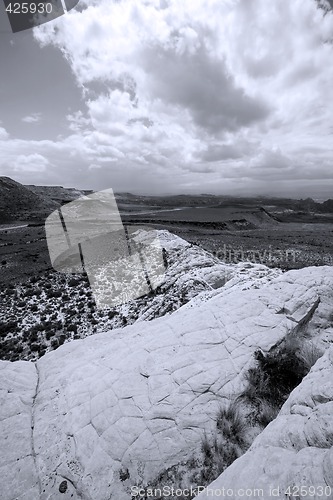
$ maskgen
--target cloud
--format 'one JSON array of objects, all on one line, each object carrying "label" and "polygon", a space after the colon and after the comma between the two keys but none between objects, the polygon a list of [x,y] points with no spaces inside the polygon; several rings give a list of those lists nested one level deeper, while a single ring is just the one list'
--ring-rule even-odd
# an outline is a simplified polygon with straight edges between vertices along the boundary
[{"label": "cloud", "polygon": [[245,140],[239,136],[237,143],[215,143],[207,145],[207,146],[200,156],[202,162],[219,162],[224,160],[237,159],[241,158],[247,155],[253,154],[258,146],[258,143],[251,143]]},{"label": "cloud", "polygon": [[30,115],[28,115],[22,118],[22,122],[27,123],[36,123],[40,121],[41,119],[41,113],[34,113]]},{"label": "cloud", "polygon": [[241,0],[182,0],[146,0],[142,2],[99,0],[81,0],[82,11],[75,11],[35,30],[34,35],[41,45],[51,44],[61,50],[69,64],[85,101],[85,109],[67,114],[68,136],[55,141],[21,141],[6,137],[3,161],[7,169],[14,165],[18,155],[40,155],[50,163],[46,165],[45,175],[49,183],[68,183],[96,189],[109,186],[115,189],[162,192],[183,191],[257,192],[261,190],[284,194],[286,185],[297,194],[309,190],[324,191],[332,181],[332,166],[333,67],[329,62],[333,54],[333,14],[320,8],[315,0],[296,0],[284,3]]},{"label": "cloud", "polygon": [[[0,128],[0,140],[5,140],[9,138],[9,135],[5,128],[1,127]],[[1,125],[1,121],[0,123]]]},{"label": "cloud", "polygon": [[67,115],[66,118],[69,123],[69,129],[74,132],[79,132],[91,126],[91,121],[89,118],[85,117],[82,111],[77,111],[77,112]]},{"label": "cloud", "polygon": [[44,172],[49,164],[48,159],[37,153],[27,155],[20,155],[15,159],[14,164],[14,172],[22,172],[20,171],[29,172]]}]

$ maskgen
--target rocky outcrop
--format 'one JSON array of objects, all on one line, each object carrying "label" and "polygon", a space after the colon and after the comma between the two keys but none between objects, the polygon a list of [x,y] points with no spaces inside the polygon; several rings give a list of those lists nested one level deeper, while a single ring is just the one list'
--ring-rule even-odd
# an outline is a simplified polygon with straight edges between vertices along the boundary
[{"label": "rocky outcrop", "polygon": [[[162,470],[189,458],[199,448],[203,435],[212,431],[217,410],[221,402],[240,392],[244,385],[243,373],[253,363],[253,353],[259,348],[265,352],[278,343],[306,317],[310,321],[309,329],[326,347],[330,341],[328,324],[332,308],[332,268],[309,268],[273,276],[262,266],[247,264],[238,267],[238,272],[227,281],[224,287],[203,292],[173,314],[147,322],[142,321],[130,326],[71,342],[44,356],[35,365],[28,362],[0,363],[2,399],[0,431],[9,444],[3,451],[2,472],[7,486],[2,495],[3,500],[23,499],[27,500],[68,498],[89,500],[128,499],[124,478],[134,484],[151,480]],[[288,468],[301,471],[307,464],[315,465],[320,474],[322,461],[333,458],[322,443],[330,444],[330,426],[327,416],[332,412],[329,379],[331,375],[332,354],[327,354],[304,381],[305,386],[295,390],[278,417],[255,442],[249,453],[235,462],[225,473],[230,485],[245,484],[249,476],[254,484],[260,484],[266,479],[273,482]],[[316,435],[307,447],[310,456],[302,451],[310,430],[315,428],[316,419],[326,423],[325,430]],[[236,468],[239,462],[246,468],[247,475]],[[20,430],[16,430],[15,419],[20,423]],[[13,377],[19,381],[11,386]],[[223,475],[217,481],[226,482]]]}]

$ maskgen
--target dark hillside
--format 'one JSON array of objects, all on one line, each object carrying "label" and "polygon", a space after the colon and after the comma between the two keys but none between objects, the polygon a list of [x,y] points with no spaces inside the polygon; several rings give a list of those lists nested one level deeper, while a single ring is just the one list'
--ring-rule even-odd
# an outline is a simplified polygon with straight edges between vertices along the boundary
[{"label": "dark hillside", "polygon": [[22,220],[29,220],[40,215],[46,215],[56,208],[57,208],[58,204],[50,199],[41,197],[36,194],[21,184],[7,177],[0,177],[0,223],[4,223],[19,219]]}]

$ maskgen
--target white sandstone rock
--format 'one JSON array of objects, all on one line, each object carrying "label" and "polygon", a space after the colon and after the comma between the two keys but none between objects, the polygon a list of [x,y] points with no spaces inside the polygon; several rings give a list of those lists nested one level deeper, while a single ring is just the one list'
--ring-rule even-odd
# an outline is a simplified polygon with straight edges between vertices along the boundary
[{"label": "white sandstone rock", "polygon": [[[274,273],[263,266],[251,265],[247,275],[235,275],[223,288],[205,293],[171,315],[71,342],[44,356],[36,364],[25,362],[0,362],[1,412],[1,471],[4,484],[1,495],[2,500],[83,499],[87,500],[128,499],[119,473],[127,469],[133,482],[152,480],[162,470],[190,457],[200,446],[203,435],[212,431],[217,410],[221,401],[241,391],[244,384],[243,373],[251,364],[253,353],[257,348],[267,350],[277,343],[306,316],[320,297],[320,302],[311,322],[323,321],[332,301],[333,268],[311,268],[285,273]],[[311,479],[330,476],[322,463],[333,463],[329,448],[321,448],[332,429],[329,421],[331,394],[329,380],[332,376],[331,358],[327,355],[310,374],[299,389],[295,390],[281,412],[281,416],[257,439],[248,453],[233,464],[217,481],[239,484],[258,484],[277,481],[294,469],[295,477],[300,478],[302,467],[316,464]],[[304,444],[308,435],[320,448],[310,449],[311,455],[304,454]],[[67,493],[59,493],[59,485],[67,480]],[[295,438],[288,435],[288,426],[295,431]],[[316,434],[314,428],[319,421],[322,429]],[[240,472],[239,463],[248,472]]]}]

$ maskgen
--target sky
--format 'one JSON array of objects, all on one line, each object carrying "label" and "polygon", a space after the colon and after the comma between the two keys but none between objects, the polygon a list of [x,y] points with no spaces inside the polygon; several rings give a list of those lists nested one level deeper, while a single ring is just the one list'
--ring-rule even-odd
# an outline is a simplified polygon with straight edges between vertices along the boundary
[{"label": "sky", "polygon": [[320,201],[333,197],[333,12],[327,0],[273,0],[105,0],[81,0],[76,8],[55,20],[33,29],[13,34],[0,1],[0,173],[25,184],[56,185],[98,190],[110,188],[142,194],[205,193],[254,196],[312,197]]}]

